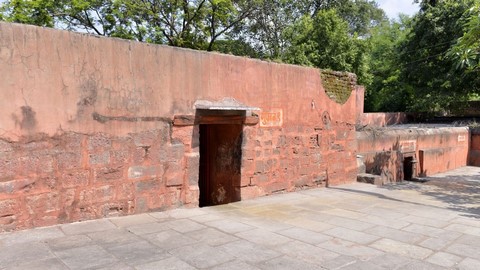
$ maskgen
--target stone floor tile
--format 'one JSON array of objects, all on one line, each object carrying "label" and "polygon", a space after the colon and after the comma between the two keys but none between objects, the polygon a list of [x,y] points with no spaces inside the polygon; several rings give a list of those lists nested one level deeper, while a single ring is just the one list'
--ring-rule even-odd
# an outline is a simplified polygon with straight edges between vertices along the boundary
[{"label": "stone floor tile", "polygon": [[293,227],[295,228],[290,228],[285,230],[279,231],[277,233],[288,237],[292,239],[298,240],[305,243],[316,245],[329,240],[333,237],[320,233],[301,228]]},{"label": "stone floor tile", "polygon": [[122,229],[112,229],[114,230],[109,230],[98,232],[88,234],[87,236],[91,239],[97,244],[105,248],[113,247],[121,245],[141,241],[139,240],[143,240],[138,236],[126,230]]},{"label": "stone floor tile", "polygon": [[333,218],[325,220],[326,223],[341,227],[358,231],[363,231],[372,227],[377,226],[374,224],[356,220],[354,219],[339,217],[333,217]]},{"label": "stone floor tile", "polygon": [[140,270],[191,270],[195,270],[196,268],[181,260],[175,257],[170,257],[165,259],[149,263],[136,266],[135,269]]},{"label": "stone floor tile", "polygon": [[463,258],[460,257],[449,253],[441,252],[437,252],[428,257],[425,261],[426,261],[433,264],[439,265],[444,267],[448,267],[450,268],[458,264]]},{"label": "stone floor tile", "polygon": [[185,233],[202,229],[206,228],[206,226],[200,224],[194,221],[187,219],[177,219],[169,222],[169,224],[170,228],[177,231],[181,233]]},{"label": "stone floor tile", "polygon": [[342,269],[340,268],[345,267],[358,261],[358,259],[354,257],[342,255],[340,255],[340,256],[326,261],[321,264],[322,269],[326,269],[333,270]]},{"label": "stone floor tile", "polygon": [[407,214],[396,211],[396,209],[386,208],[378,206],[374,206],[370,207],[359,210],[359,212],[366,214],[378,216],[383,218],[396,219],[400,219],[406,216],[406,215]]},{"label": "stone floor tile", "polygon": [[439,228],[443,228],[449,224],[448,222],[442,220],[429,218],[426,218],[413,215],[408,215],[406,216],[401,218],[401,220],[409,222],[413,224],[417,224],[422,225]]},{"label": "stone floor tile", "polygon": [[299,260],[285,256],[284,257],[280,257],[272,259],[268,261],[257,264],[256,266],[260,268],[260,269],[269,270],[287,269],[290,270],[317,270],[318,266]]},{"label": "stone floor tile", "polygon": [[261,268],[256,267],[245,262],[238,260],[234,260],[236,261],[231,261],[211,268],[210,270],[258,270]]},{"label": "stone floor tile", "polygon": [[113,246],[107,249],[108,252],[113,255],[118,259],[128,265],[133,266],[139,265],[168,258],[169,256],[166,252],[154,245],[146,241],[141,241],[137,242],[121,245]]},{"label": "stone floor tile", "polygon": [[54,258],[54,255],[48,248],[45,243],[32,242],[30,243],[24,243],[8,246],[4,246],[0,247],[0,269],[12,267],[21,264],[48,259]]},{"label": "stone floor tile", "polygon": [[463,235],[455,240],[456,243],[468,245],[480,248],[480,238],[479,236],[465,235],[461,234]]},{"label": "stone floor tile", "polygon": [[203,229],[187,233],[185,235],[199,242],[210,245],[211,246],[216,246],[225,244],[230,242],[239,240],[240,239],[232,235],[228,234],[225,233],[213,228],[206,228],[204,229]]},{"label": "stone floor tile", "polygon": [[477,259],[467,258],[463,260],[457,265],[456,269],[463,270],[476,270],[480,269],[480,260]]},{"label": "stone floor tile", "polygon": [[163,221],[165,222],[160,222],[141,224],[127,227],[126,229],[130,232],[135,234],[138,235],[142,235],[154,233],[164,231],[170,229],[170,223],[167,221]]},{"label": "stone floor tile", "polygon": [[324,234],[349,241],[361,244],[367,244],[375,241],[376,240],[381,239],[379,238],[381,237],[370,234],[344,228],[338,227],[323,232]]},{"label": "stone floor tile", "polygon": [[385,252],[397,254],[415,259],[423,259],[433,253],[431,250],[421,247],[416,246],[393,240],[384,238],[377,241],[370,245],[372,247],[381,250]]},{"label": "stone floor tile", "polygon": [[219,249],[228,253],[248,263],[256,263],[268,260],[277,257],[281,255],[279,252],[263,247],[254,244],[245,240],[239,240],[219,246]]},{"label": "stone floor tile", "polygon": [[180,219],[189,218],[201,215],[205,215],[208,213],[202,209],[204,208],[195,208],[191,209],[179,208],[180,209],[175,209],[167,211],[167,214],[171,217],[176,219]]},{"label": "stone floor tile", "polygon": [[54,227],[37,228],[29,230],[12,232],[7,234],[0,234],[0,240],[4,246],[8,246],[25,243],[38,242],[64,237],[65,235],[58,226],[52,226]]},{"label": "stone floor tile", "polygon": [[360,221],[374,224],[389,227],[395,229],[400,229],[408,226],[412,224],[411,223],[397,219],[393,219],[372,215],[366,215],[366,216],[359,218]]},{"label": "stone floor tile", "polygon": [[9,270],[24,270],[28,269],[43,270],[69,270],[69,268],[62,262],[58,259],[54,258],[50,258],[50,259],[39,260],[31,261],[33,262],[22,263],[18,265],[8,267]]},{"label": "stone floor tile", "polygon": [[324,242],[316,246],[320,247],[334,252],[343,255],[356,258],[359,260],[365,261],[384,254],[384,252],[373,248],[348,241],[336,238],[325,242]]},{"label": "stone floor tile", "polygon": [[271,232],[261,229],[254,229],[249,231],[241,232],[234,235],[241,238],[242,238],[254,243],[261,245],[268,246],[272,246],[281,245],[294,240],[291,240],[293,239],[281,235],[276,233]]},{"label": "stone floor tile", "polygon": [[340,268],[338,269],[347,270],[383,270],[392,269],[390,268],[382,267],[382,266],[374,264],[368,261],[357,261],[353,263]]},{"label": "stone floor tile", "polygon": [[472,257],[470,258],[476,259],[480,258],[480,249],[477,247],[469,245],[463,244],[453,243],[455,244],[450,245],[445,248],[445,251],[452,253],[456,255],[463,256]]},{"label": "stone floor tile", "polygon": [[330,214],[329,215],[347,218],[354,218],[356,219],[365,216],[365,213],[354,211],[347,210],[335,208],[333,209],[328,210],[320,211],[320,213]]},{"label": "stone floor tile", "polygon": [[124,228],[136,225],[157,222],[158,220],[153,217],[149,214],[137,214],[139,215],[125,216],[119,217],[109,218],[110,222],[111,222],[120,228]]},{"label": "stone floor tile", "polygon": [[441,250],[449,244],[452,243],[452,240],[445,239],[445,238],[434,237],[432,238],[428,238],[418,243],[418,245],[436,251]]},{"label": "stone floor tile", "polygon": [[110,264],[106,266],[99,268],[94,268],[97,270],[135,270],[135,268],[126,264],[123,262],[118,262],[116,263]]},{"label": "stone floor tile", "polygon": [[407,257],[401,256],[397,254],[388,253],[371,259],[369,262],[376,265],[380,266],[386,269],[397,269],[410,263],[413,261],[412,259]]},{"label": "stone floor tile", "polygon": [[333,225],[322,222],[316,221],[303,217],[298,217],[285,221],[285,223],[298,227],[317,232],[321,232],[336,227]]},{"label": "stone floor tile", "polygon": [[152,212],[147,214],[152,217],[161,222],[163,222],[167,220],[171,220],[172,219],[168,212],[169,211],[163,211],[159,212]]},{"label": "stone floor tile", "polygon": [[468,225],[460,224],[450,224],[444,228],[445,230],[459,232],[465,234],[467,234],[480,237],[480,227],[476,227]]},{"label": "stone floor tile", "polygon": [[189,219],[199,223],[203,224],[207,222],[218,220],[221,220],[225,218],[220,215],[210,214],[204,214],[206,215],[201,215],[190,217]]},{"label": "stone floor tile", "polygon": [[141,237],[157,246],[166,251],[187,245],[192,245],[198,243],[198,241],[185,235],[173,230],[166,230],[161,232],[145,235]]},{"label": "stone floor tile", "polygon": [[68,235],[70,236],[66,236],[59,238],[53,239],[45,241],[45,242],[51,250],[56,251],[75,248],[89,245],[93,245],[93,241],[88,236],[84,235]]},{"label": "stone floor tile", "polygon": [[195,267],[200,268],[208,268],[226,263],[226,262],[235,260],[235,256],[228,253],[219,249],[203,244],[197,244],[195,245],[190,245],[182,247],[169,251],[169,253]]},{"label": "stone floor tile", "polygon": [[415,260],[410,263],[406,265],[399,268],[397,269],[400,270],[445,270],[450,269],[434,264],[433,264],[423,261],[422,261]]},{"label": "stone floor tile", "polygon": [[282,253],[293,258],[305,261],[313,264],[320,265],[327,261],[331,260],[340,256],[339,254],[328,250],[305,243],[296,241],[283,245],[279,245],[273,248],[274,250]]},{"label": "stone floor tile", "polygon": [[56,251],[55,254],[61,261],[71,269],[82,269],[99,268],[113,264],[118,261],[115,257],[107,252],[99,246],[95,245],[90,245],[66,250]]},{"label": "stone floor tile", "polygon": [[281,230],[285,230],[286,229],[291,228],[294,226],[285,223],[272,220],[268,220],[263,218],[257,217],[253,217],[255,218],[245,219],[241,222],[247,225],[266,230],[273,232],[277,232]]},{"label": "stone floor tile", "polygon": [[416,243],[425,238],[426,237],[424,235],[410,232],[403,231],[384,226],[375,226],[375,227],[365,230],[365,232],[374,235],[381,237],[390,239],[407,243],[412,244]]},{"label": "stone floor tile", "polygon": [[95,220],[78,222],[69,224],[61,225],[61,228],[63,232],[67,235],[82,234],[94,232],[103,231],[111,229],[115,229],[116,227],[114,224],[107,219],[98,219],[100,220]]},{"label": "stone floor tile", "polygon": [[205,225],[216,228],[227,233],[236,233],[251,230],[255,228],[255,227],[247,225],[243,223],[236,221],[225,219],[221,220],[216,220],[208,222],[205,223]]},{"label": "stone floor tile", "polygon": [[404,231],[415,233],[417,233],[432,237],[436,237],[445,233],[445,230],[440,229],[433,227],[422,225],[416,224],[412,224],[402,229]]}]

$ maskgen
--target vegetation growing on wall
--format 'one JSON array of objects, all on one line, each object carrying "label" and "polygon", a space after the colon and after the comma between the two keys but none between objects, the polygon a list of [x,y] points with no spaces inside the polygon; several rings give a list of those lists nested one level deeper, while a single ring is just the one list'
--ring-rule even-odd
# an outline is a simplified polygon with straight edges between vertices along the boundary
[{"label": "vegetation growing on wall", "polygon": [[356,78],[354,74],[345,73],[325,70],[322,70],[321,75],[322,80],[322,84],[327,95],[331,99],[340,104],[344,104],[349,98],[353,89],[356,84]]}]

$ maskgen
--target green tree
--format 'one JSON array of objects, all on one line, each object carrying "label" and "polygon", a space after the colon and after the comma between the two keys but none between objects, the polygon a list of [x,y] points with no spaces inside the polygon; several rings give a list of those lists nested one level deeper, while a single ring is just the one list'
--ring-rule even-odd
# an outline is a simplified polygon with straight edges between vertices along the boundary
[{"label": "green tree", "polygon": [[366,85],[365,106],[365,111],[381,111],[388,112],[405,111],[412,101],[412,88],[400,80],[401,71],[401,67],[397,51],[399,45],[404,39],[409,30],[410,17],[401,15],[398,21],[386,21],[373,28],[371,32],[371,36],[368,40],[370,49],[368,52],[368,64],[372,77],[370,84]]},{"label": "green tree", "polygon": [[399,51],[402,71],[401,80],[408,84],[414,90],[412,98],[414,103],[410,106],[410,110],[436,112],[453,110],[460,105],[463,101],[467,100],[470,93],[478,92],[478,85],[475,85],[475,77],[453,68],[455,62],[447,56],[447,52],[464,31],[465,11],[472,7],[474,0],[454,0],[432,1],[421,1],[421,11],[413,18],[412,29],[408,34]]},{"label": "green tree", "polygon": [[283,58],[284,62],[317,67],[319,68],[353,72],[357,74],[361,83],[365,83],[369,79],[366,65],[365,56],[366,45],[365,41],[349,34],[349,28],[348,23],[338,16],[335,10],[318,11],[314,18],[307,16],[303,16],[298,22],[288,29],[287,34],[291,43]]}]

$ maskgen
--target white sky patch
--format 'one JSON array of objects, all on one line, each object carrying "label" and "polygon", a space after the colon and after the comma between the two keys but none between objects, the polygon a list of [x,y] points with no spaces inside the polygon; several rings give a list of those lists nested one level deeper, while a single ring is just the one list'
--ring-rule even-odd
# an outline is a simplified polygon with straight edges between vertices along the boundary
[{"label": "white sky patch", "polygon": [[413,15],[419,10],[419,5],[414,3],[413,4],[413,0],[376,0],[376,1],[379,5],[379,7],[383,9],[388,17],[391,19],[393,19],[397,18],[400,13],[401,13],[412,16]]}]

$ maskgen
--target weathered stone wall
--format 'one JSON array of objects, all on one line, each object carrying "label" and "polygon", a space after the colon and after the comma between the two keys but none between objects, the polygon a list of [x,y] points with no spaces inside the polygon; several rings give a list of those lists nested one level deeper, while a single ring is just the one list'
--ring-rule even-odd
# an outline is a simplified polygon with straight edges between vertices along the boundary
[{"label": "weathered stone wall", "polygon": [[[343,105],[333,101],[325,93],[320,70],[259,61],[244,58],[86,35],[22,25],[0,23],[0,141],[0,231],[151,211],[184,206],[197,207],[199,198],[199,125],[176,126],[172,122],[175,115],[196,115],[194,104],[199,99],[214,101],[228,97],[250,106],[259,107],[259,124],[245,125],[242,145],[241,198],[246,199],[273,193],[329,184],[333,185],[354,181],[356,172],[356,144],[355,137],[356,103],[355,94],[346,99],[345,91],[355,92],[356,88],[353,75],[340,74],[339,80],[348,80],[335,88]],[[336,73],[326,72],[331,80]],[[271,120],[269,114],[281,119]]]},{"label": "weathered stone wall", "polygon": [[425,176],[447,171],[467,165],[467,158],[469,150],[469,130],[465,127],[449,127],[447,128],[420,128],[386,129],[375,129],[357,132],[357,136],[358,154],[364,156],[366,168],[367,172],[380,175],[384,178],[384,182],[396,182],[403,180],[403,163],[405,157],[413,157],[417,160],[415,176]]}]

